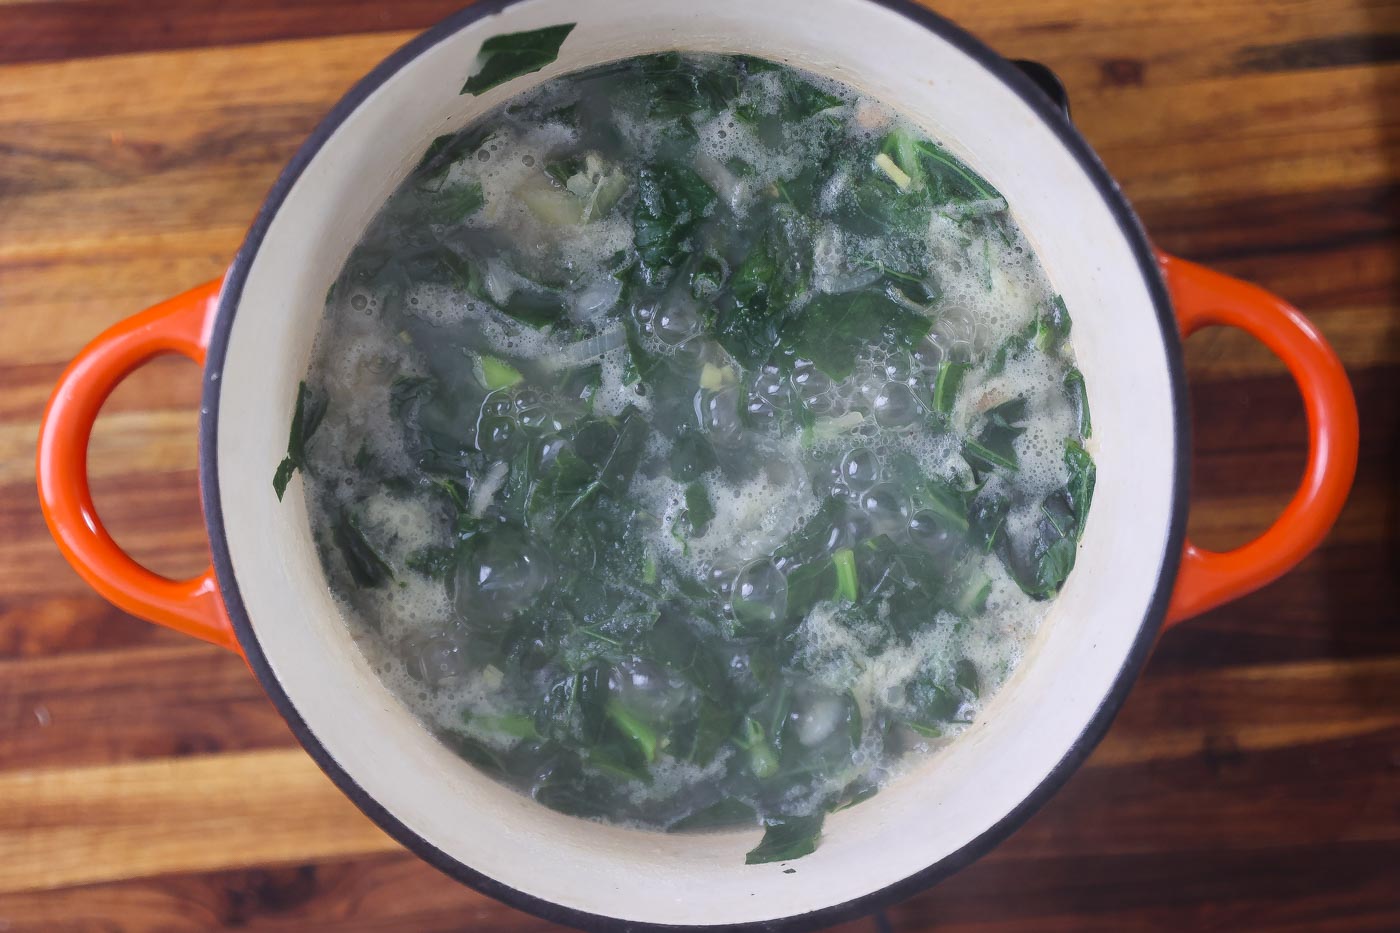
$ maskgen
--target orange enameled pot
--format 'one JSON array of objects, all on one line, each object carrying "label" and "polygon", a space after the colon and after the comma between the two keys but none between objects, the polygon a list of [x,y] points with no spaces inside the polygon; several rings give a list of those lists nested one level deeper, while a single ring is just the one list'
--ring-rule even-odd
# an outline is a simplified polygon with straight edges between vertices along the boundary
[{"label": "orange enameled pot", "polygon": [[[1356,468],[1356,406],[1342,365],[1317,330],[1288,303],[1256,287],[1154,251],[1120,192],[1062,109],[1024,72],[929,11],[900,0],[715,0],[703,5],[674,0],[487,0],[459,13],[396,52],[338,102],[279,178],[227,275],[121,322],[84,349],[61,377],[41,427],[37,467],[43,513],[66,558],[95,589],[124,610],[241,653],[304,746],[348,796],[394,837],[455,878],[541,916],[595,928],[806,929],[872,910],[957,870],[1004,838],[1059,786],[1101,738],[1163,628],[1269,583],[1318,546],[1342,507]],[[298,381],[305,374],[326,291],[369,219],[434,138],[544,80],[624,56],[674,49],[756,55],[791,63],[854,85],[923,126],[1003,192],[1052,283],[1074,313],[1074,344],[1094,415],[1098,483],[1075,570],[1016,671],[967,733],[864,804],[829,817],[820,848],[788,874],[778,865],[745,866],[754,829],[678,837],[585,822],[550,811],[461,764],[384,688],[340,623],[312,543],[299,479],[279,504],[269,483],[283,450]],[[1264,342],[1290,368],[1306,405],[1310,451],[1302,483],[1283,513],[1258,539],[1227,553],[1205,551],[1184,539],[1190,442],[1180,340],[1210,324],[1239,327]],[[103,527],[88,488],[86,461],[91,428],[104,399],[127,374],[162,352],[183,354],[205,368],[200,434],[201,489],[213,566],[188,581],[163,578],[126,556]],[[556,63],[474,98],[457,94],[484,38],[576,20]]]}]

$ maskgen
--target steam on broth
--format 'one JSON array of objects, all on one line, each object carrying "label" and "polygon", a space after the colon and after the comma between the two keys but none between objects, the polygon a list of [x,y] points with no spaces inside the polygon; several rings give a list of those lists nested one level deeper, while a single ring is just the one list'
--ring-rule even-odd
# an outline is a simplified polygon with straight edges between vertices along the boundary
[{"label": "steam on broth", "polygon": [[1006,678],[1072,567],[1094,484],[1085,387],[1069,344],[1070,320],[996,189],[950,153],[879,103],[834,82],[756,58],[666,54],[626,60],[554,80],[434,143],[366,230],[331,290],[276,490],[303,470],[310,518],[328,581],[362,647],[388,686],[464,759],[558,811],[670,831],[743,823],[767,827],[752,862],[796,858],[815,847],[824,813],[867,798],[914,756],[958,736]]}]

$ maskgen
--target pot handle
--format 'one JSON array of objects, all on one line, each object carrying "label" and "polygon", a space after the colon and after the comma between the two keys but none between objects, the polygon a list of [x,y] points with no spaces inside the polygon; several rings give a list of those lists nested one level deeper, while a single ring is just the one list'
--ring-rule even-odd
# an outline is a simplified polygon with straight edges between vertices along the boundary
[{"label": "pot handle", "polygon": [[1259,287],[1159,251],[1157,259],[1173,301],[1183,339],[1207,325],[1237,326],[1261,341],[1286,364],[1298,386],[1307,412],[1309,446],[1307,463],[1300,486],[1278,519],[1256,539],[1229,552],[1211,552],[1186,541],[1182,563],[1167,615],[1167,627],[1266,585],[1296,565],[1321,542],[1340,512],[1352,484],[1358,456],[1358,417],[1352,389],[1339,358],[1315,326],[1290,304]]},{"label": "pot handle", "polygon": [[137,616],[238,652],[239,646],[219,597],[212,565],[190,579],[174,580],[147,570],[122,550],[105,529],[94,506],[88,482],[87,455],[93,424],[106,398],[126,376],[159,354],[178,353],[203,366],[209,325],[216,307],[221,280],[216,279],[115,324],[83,349],[63,373],[41,420],[37,458],[38,492],[46,522],[63,555],[85,581],[116,606]]}]

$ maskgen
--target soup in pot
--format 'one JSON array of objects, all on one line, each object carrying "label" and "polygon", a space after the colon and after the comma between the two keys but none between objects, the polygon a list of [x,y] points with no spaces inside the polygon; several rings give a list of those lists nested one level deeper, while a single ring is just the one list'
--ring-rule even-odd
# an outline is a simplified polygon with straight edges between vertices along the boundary
[{"label": "soup in pot", "polygon": [[364,651],[391,690],[468,762],[560,812],[673,832],[740,823],[767,827],[749,861],[787,860],[813,850],[824,813],[862,801],[917,757],[957,739],[1003,682],[1072,570],[1094,483],[1084,380],[1074,363],[1069,309],[1049,285],[1007,202],[990,183],[897,113],[841,84],[755,57],[670,54],[628,59],[553,80],[434,142],[359,239],[331,290],[276,487],[279,497],[298,468],[327,579]]}]

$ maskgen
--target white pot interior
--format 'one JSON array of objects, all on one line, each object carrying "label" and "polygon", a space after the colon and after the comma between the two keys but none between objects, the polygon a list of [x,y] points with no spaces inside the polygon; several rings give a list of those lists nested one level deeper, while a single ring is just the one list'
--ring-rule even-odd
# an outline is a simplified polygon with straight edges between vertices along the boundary
[{"label": "white pot interior", "polygon": [[[850,901],[906,878],[975,840],[1025,800],[1073,747],[1114,683],[1142,624],[1167,555],[1176,455],[1172,390],[1162,331],[1144,279],[1117,220],[1079,163],[1016,93],[951,44],[896,12],[863,0],[714,0],[708,2],[528,0],[472,23],[412,60],[377,89],[336,129],[294,184],[249,266],[221,374],[217,429],[218,496],[238,591],[267,662],[310,730],[345,772],[398,821],[451,858],[511,888],[574,910],[637,921],[672,924],[721,924],[787,917]],[[607,827],[556,814],[482,776],[434,740],[379,682],[352,643],[329,595],[310,535],[299,479],[279,504],[268,481],[283,453],[286,426],[321,316],[324,295],[366,223],[433,138],[541,80],[606,61],[672,48],[760,55],[839,79],[896,107],[973,166],[1002,191],[1074,318],[1073,338],[1094,415],[1098,487],[1076,570],[1021,667],[965,736],[868,802],[829,817],[819,851],[791,865],[744,865],[758,830],[680,837]],[[490,35],[577,21],[557,63],[478,98],[457,95],[481,42]]]}]

